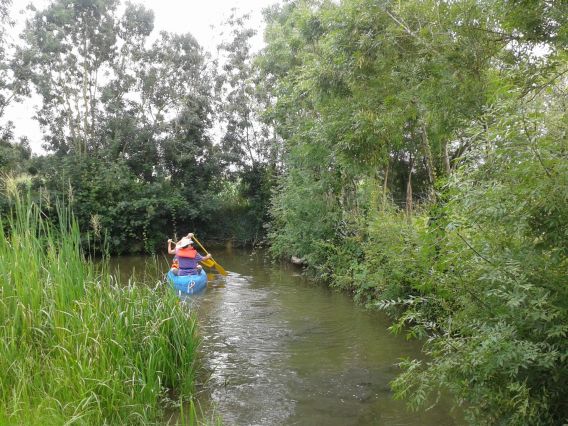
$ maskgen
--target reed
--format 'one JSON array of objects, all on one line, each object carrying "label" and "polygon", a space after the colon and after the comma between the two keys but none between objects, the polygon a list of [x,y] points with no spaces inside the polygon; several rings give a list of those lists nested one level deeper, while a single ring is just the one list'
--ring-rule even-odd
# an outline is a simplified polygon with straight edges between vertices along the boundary
[{"label": "reed", "polygon": [[132,282],[122,283],[110,274],[107,262],[96,265],[89,261],[82,250],[80,232],[69,210],[60,206],[57,210],[58,224],[54,226],[42,216],[41,209],[28,198],[12,192],[12,213],[0,221],[0,424],[148,424],[161,419],[164,400],[189,400],[194,390],[197,341],[195,319],[168,288],[139,286]]}]

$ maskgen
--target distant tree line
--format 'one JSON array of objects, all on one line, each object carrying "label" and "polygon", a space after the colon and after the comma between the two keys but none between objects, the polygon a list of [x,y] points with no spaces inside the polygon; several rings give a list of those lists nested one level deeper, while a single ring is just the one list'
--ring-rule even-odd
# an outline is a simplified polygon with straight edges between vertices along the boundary
[{"label": "distant tree line", "polygon": [[[168,236],[194,231],[220,241],[230,239],[239,244],[260,243],[265,233],[263,226],[270,192],[269,183],[275,166],[260,145],[271,136],[255,115],[254,82],[251,67],[250,40],[254,32],[245,28],[246,18],[232,17],[226,26],[232,38],[219,47],[222,63],[203,50],[192,35],[162,32],[149,42],[154,26],[153,12],[139,5],[112,0],[83,1],[54,0],[41,10],[29,7],[30,15],[19,43],[9,47],[3,36],[1,54],[3,80],[0,90],[0,115],[8,104],[35,93],[40,96],[40,104],[35,116],[43,132],[43,146],[49,154],[31,157],[28,140],[14,141],[12,123],[4,122],[0,134],[0,172],[28,173],[32,179],[25,180],[37,198],[43,199],[46,214],[55,214],[52,208],[55,198],[65,198],[72,206],[86,237],[105,240],[111,253],[150,252],[161,249]],[[1,16],[8,25],[8,2],[3,0]],[[213,144],[213,132],[222,132],[222,144]]]}]

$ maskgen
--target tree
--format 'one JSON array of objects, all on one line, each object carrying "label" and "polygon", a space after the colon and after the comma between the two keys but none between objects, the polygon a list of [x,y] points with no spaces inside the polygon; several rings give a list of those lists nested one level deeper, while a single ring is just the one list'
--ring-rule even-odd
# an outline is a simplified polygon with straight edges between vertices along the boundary
[{"label": "tree", "polygon": [[[232,15],[225,24],[228,39],[218,46],[220,72],[216,74],[217,116],[223,132],[220,146],[223,160],[230,170],[227,177],[236,183],[240,201],[246,206],[241,212],[242,216],[240,229],[235,229],[234,233],[246,235],[246,239],[254,244],[260,243],[265,235],[264,223],[268,222],[268,212],[274,176],[281,163],[281,141],[275,133],[273,120],[266,112],[272,100],[269,84],[263,80],[259,66],[256,62],[257,56],[252,50],[251,41],[257,32],[248,23],[249,15],[237,16],[234,10]],[[235,205],[228,208],[234,209]]]},{"label": "tree", "polygon": [[25,171],[31,156],[31,149],[28,141],[26,138],[22,138],[17,142],[14,141],[13,130],[13,126],[10,122],[8,126],[4,127],[0,136],[0,173],[19,173]]},{"label": "tree", "polygon": [[218,46],[218,50],[221,54],[220,62],[221,70],[217,77],[216,84],[217,95],[219,99],[218,112],[220,120],[224,127],[224,134],[221,140],[221,145],[229,163],[239,167],[247,167],[255,168],[265,163],[276,164],[279,159],[279,144],[270,122],[263,114],[271,99],[267,86],[263,84],[262,77],[255,61],[255,56],[251,49],[251,39],[256,35],[256,31],[248,26],[249,15],[237,16],[233,10],[233,14],[224,25],[229,31],[229,40],[222,43]]},{"label": "tree", "polygon": [[45,140],[48,148],[61,153],[73,152],[79,154],[84,154],[96,148],[95,140],[99,122],[100,100],[105,71],[108,71],[116,57],[116,48],[118,40],[118,26],[116,15],[118,0],[92,0],[81,2],[70,0],[56,0],[44,10],[38,11],[31,7],[35,14],[27,23],[23,36],[26,46],[19,49],[18,55],[21,63],[28,67],[29,79],[43,99],[42,105],[37,114],[39,123],[46,131]]},{"label": "tree", "polygon": [[[568,173],[563,156],[568,142],[566,138],[566,107],[560,99],[566,95],[566,85],[554,89],[559,98],[547,96],[527,105],[518,102],[519,94],[504,99],[483,117],[476,130],[486,130],[490,139],[471,152],[484,162],[472,161],[448,187],[448,203],[436,226],[444,237],[436,242],[437,252],[416,276],[417,285],[424,290],[413,298],[404,298],[404,312],[395,328],[401,331],[403,325],[410,326],[410,334],[430,336],[424,349],[433,361],[409,360],[403,363],[404,373],[393,382],[396,394],[409,399],[414,406],[424,404],[426,395],[448,388],[457,400],[468,401],[467,414],[472,424],[562,424],[568,417],[568,411],[563,390],[568,382],[563,355],[566,350],[568,300],[566,275],[566,209]],[[422,231],[417,251],[429,251],[428,232]]]},{"label": "tree", "polygon": [[[27,95],[26,85],[22,85],[20,80],[21,72],[17,64],[11,56],[10,52],[11,48],[7,43],[5,39],[5,34],[6,26],[12,25],[9,15],[9,8],[11,4],[11,0],[0,0],[0,118],[3,117],[7,107],[13,102],[20,100],[21,97]],[[4,134],[3,139],[6,140],[6,135],[11,134],[13,124],[10,122],[0,125],[0,130]]]},{"label": "tree", "polygon": [[[42,104],[37,117],[45,132],[46,147],[61,159],[47,158],[37,163],[48,190],[64,195],[70,186],[84,202],[74,206],[83,229],[89,228],[93,216],[112,233],[111,251],[124,251],[123,239],[143,234],[146,242],[143,246],[128,245],[127,250],[153,250],[166,231],[176,231],[176,222],[188,227],[195,226],[196,219],[212,211],[206,200],[219,189],[220,182],[213,177],[221,175],[218,152],[208,136],[213,112],[211,98],[213,71],[206,55],[193,36],[163,33],[149,46],[147,40],[153,29],[153,13],[139,5],[127,4],[120,17],[118,0],[55,0],[43,10],[35,10],[26,27],[23,46],[16,52],[22,79],[42,95]],[[53,163],[62,169],[60,174],[49,171]],[[133,194],[121,194],[123,190]]]}]

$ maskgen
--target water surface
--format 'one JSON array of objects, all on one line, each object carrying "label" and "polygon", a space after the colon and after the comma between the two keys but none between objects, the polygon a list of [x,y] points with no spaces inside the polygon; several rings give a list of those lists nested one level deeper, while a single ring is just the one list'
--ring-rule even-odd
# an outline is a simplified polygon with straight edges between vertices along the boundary
[{"label": "water surface", "polygon": [[[211,378],[200,398],[203,407],[212,407],[227,425],[426,425],[455,425],[459,423],[444,405],[416,413],[408,411],[403,403],[392,399],[389,383],[397,373],[396,363],[402,357],[419,355],[418,342],[409,342],[388,332],[388,321],[381,313],[368,311],[355,305],[348,295],[335,292],[302,278],[298,269],[291,265],[272,265],[261,252],[251,253],[239,250],[225,251],[215,250],[215,258],[229,273],[229,277],[213,279],[205,293],[188,299],[188,307],[197,313],[203,342],[201,348]],[[123,273],[135,265],[139,271],[143,269],[143,258],[122,258],[120,263]]]}]

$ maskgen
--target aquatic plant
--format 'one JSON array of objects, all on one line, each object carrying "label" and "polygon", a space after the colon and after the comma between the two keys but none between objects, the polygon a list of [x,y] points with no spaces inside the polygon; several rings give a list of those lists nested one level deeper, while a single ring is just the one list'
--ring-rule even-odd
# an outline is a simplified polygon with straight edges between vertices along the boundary
[{"label": "aquatic plant", "polygon": [[39,206],[14,191],[11,195],[12,212],[0,220],[0,360],[0,424],[37,424],[40,418],[42,424],[146,424],[160,419],[163,414],[163,401],[174,399],[180,402],[191,398],[195,383],[197,338],[195,318],[170,290],[158,284],[153,288],[132,282],[122,283],[110,273],[107,260],[92,263],[82,249],[79,229],[69,210],[60,205],[57,210],[57,224],[45,218]]}]

